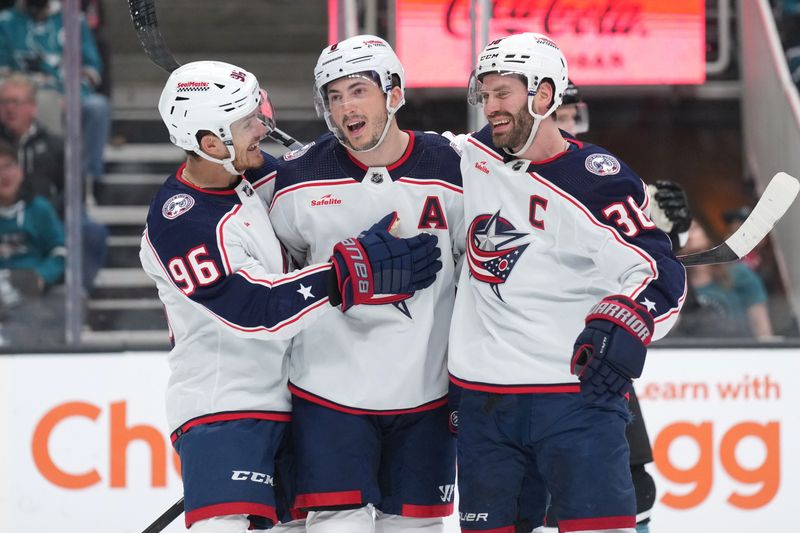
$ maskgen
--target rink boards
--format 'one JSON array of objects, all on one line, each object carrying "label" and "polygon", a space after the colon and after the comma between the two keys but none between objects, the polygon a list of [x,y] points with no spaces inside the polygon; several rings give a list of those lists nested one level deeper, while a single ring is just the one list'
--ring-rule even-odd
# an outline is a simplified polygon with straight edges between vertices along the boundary
[{"label": "rink boards", "polygon": [[[60,533],[138,533],[181,495],[179,465],[168,442],[163,402],[168,375],[165,353],[128,353],[118,354],[1,356],[0,368],[0,532],[30,533],[56,527]],[[651,529],[652,533],[726,531],[731,533],[759,530],[788,531],[794,521],[793,508],[800,494],[800,458],[790,451],[800,449],[800,388],[792,382],[800,373],[800,349],[653,349],[637,386],[656,461],[647,467],[656,479],[659,492]],[[181,518],[165,532],[183,531]],[[448,522],[448,533],[458,531],[454,518]]]}]

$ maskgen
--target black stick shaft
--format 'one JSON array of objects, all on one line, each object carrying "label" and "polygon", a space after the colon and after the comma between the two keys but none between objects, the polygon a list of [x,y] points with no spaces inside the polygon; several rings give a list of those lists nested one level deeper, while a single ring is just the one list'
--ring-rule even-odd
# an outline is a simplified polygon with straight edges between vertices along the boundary
[{"label": "black stick shaft", "polygon": [[184,512],[184,498],[182,497],[176,502],[160,516],[149,526],[141,533],[159,533],[178,517],[178,516]]}]

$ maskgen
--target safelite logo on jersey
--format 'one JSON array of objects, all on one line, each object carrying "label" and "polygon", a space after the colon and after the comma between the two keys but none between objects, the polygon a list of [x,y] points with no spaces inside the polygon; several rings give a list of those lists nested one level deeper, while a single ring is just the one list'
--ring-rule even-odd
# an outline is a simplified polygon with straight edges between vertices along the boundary
[{"label": "safelite logo on jersey", "polygon": [[341,205],[343,201],[335,197],[330,193],[325,195],[318,199],[311,200],[310,207],[317,207],[335,205]]}]

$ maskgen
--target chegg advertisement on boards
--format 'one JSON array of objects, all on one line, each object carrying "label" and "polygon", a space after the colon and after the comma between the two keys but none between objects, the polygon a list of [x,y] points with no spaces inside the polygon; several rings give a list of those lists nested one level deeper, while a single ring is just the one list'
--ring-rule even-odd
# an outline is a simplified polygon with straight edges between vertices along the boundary
[{"label": "chegg advertisement on boards", "polygon": [[[115,524],[103,533],[137,533],[181,496],[180,463],[169,442],[163,401],[168,377],[166,353],[74,356],[21,356],[0,358],[0,368],[6,403],[0,410],[0,423],[10,430],[1,447],[10,459],[0,465],[0,530],[28,533],[33,512],[41,520],[58,521],[64,533],[99,533],[98,524]],[[675,531],[710,531],[723,526],[729,532],[760,530],[784,531],[792,521],[794,502],[800,491],[800,462],[791,451],[800,447],[799,393],[789,380],[800,372],[800,350],[653,350],[636,386],[653,449],[654,463],[646,466],[656,481],[658,495],[651,522],[652,533]],[[165,530],[170,533],[184,530],[180,519]]]}]

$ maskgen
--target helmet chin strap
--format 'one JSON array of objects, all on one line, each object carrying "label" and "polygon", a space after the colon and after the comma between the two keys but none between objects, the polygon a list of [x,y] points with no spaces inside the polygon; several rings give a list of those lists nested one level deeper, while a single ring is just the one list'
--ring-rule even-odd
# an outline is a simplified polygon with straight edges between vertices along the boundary
[{"label": "helmet chin strap", "polygon": [[529,96],[528,112],[534,118],[530,133],[525,143],[521,149],[515,152],[510,151],[506,148],[502,148],[505,152],[515,157],[521,157],[528,149],[531,145],[542,122],[547,118],[555,111],[556,108],[555,104],[551,106],[544,115],[539,115],[533,112],[533,108],[534,96]]},{"label": "helmet chin strap", "polygon": [[211,156],[202,151],[200,148],[195,148],[193,151],[202,158],[211,162],[222,165],[225,170],[232,175],[239,176],[241,173],[234,168],[233,163],[235,156],[235,151],[233,146],[227,146],[230,155],[231,156],[225,159],[219,159]]}]

